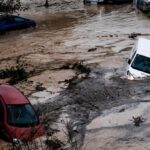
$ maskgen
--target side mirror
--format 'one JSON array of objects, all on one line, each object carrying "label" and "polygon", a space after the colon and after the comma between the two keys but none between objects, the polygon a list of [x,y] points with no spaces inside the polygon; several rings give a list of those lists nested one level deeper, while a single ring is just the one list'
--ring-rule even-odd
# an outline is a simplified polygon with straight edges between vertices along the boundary
[{"label": "side mirror", "polygon": [[128,61],[128,64],[132,63],[131,62],[130,58]]}]

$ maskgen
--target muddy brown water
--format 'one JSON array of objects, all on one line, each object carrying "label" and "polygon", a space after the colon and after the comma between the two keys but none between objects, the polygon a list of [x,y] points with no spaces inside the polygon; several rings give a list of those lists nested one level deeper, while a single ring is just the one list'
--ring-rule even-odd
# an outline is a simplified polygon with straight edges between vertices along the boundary
[{"label": "muddy brown water", "polygon": [[[148,92],[149,87],[147,83],[149,83],[148,79],[140,81],[128,81],[125,77],[126,66],[131,47],[132,47],[136,39],[129,39],[128,35],[134,32],[144,34],[148,39],[150,32],[150,18],[133,8],[131,4],[117,5],[90,5],[84,6],[81,1],[78,7],[59,11],[55,12],[55,7],[51,10],[40,7],[32,9],[28,11],[19,13],[23,16],[33,19],[38,23],[36,29],[31,29],[20,31],[13,31],[0,36],[0,68],[4,69],[7,67],[14,66],[18,63],[23,64],[27,71],[35,71],[26,82],[21,82],[15,86],[19,88],[27,95],[36,92],[35,87],[38,82],[42,83],[46,88],[51,87],[55,89],[61,88],[59,82],[75,76],[76,72],[75,70],[60,70],[61,66],[67,63],[73,63],[77,61],[83,61],[83,64],[91,68],[90,78],[86,79],[77,79],[72,86],[72,88],[65,91],[55,98],[55,100],[47,105],[41,105],[39,109],[44,110],[48,107],[50,120],[56,120],[61,113],[68,113],[68,114],[78,127],[79,134],[76,135],[77,139],[84,140],[85,126],[90,121],[96,116],[100,114],[102,110],[126,103],[131,103],[135,101],[139,101],[144,100],[145,92],[147,97],[150,97]],[[96,49],[93,51],[87,51],[92,48]],[[1,80],[2,84],[6,82],[6,80]],[[78,144],[81,146],[82,142]]]}]

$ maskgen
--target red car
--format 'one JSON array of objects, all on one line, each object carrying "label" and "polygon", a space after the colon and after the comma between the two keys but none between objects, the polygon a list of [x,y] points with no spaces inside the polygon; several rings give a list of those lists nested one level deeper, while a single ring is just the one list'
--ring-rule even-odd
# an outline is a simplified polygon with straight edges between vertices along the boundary
[{"label": "red car", "polygon": [[11,141],[14,139],[18,139],[24,141],[28,141],[38,137],[44,134],[44,130],[43,126],[39,123],[39,118],[35,112],[35,111],[33,107],[27,98],[18,90],[14,87],[9,85],[3,84],[1,84],[0,87],[0,133],[2,133],[7,139]]}]

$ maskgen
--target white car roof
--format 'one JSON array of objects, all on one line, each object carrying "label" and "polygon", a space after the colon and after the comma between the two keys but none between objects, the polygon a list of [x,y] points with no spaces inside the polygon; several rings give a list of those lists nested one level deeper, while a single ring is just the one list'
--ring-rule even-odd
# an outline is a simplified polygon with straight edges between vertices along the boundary
[{"label": "white car roof", "polygon": [[139,38],[137,42],[137,54],[144,55],[142,56],[150,57],[150,40],[143,38]]}]

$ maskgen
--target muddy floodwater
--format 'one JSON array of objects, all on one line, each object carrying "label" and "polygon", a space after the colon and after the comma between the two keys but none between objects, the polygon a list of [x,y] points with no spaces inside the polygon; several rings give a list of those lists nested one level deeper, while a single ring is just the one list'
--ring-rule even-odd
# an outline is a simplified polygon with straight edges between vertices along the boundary
[{"label": "muddy floodwater", "polygon": [[[1,69],[11,66],[15,66],[18,64],[23,64],[28,72],[33,71],[33,73],[26,83],[16,85],[21,88],[28,94],[32,93],[37,82],[44,83],[46,87],[53,86],[59,89],[58,81],[64,81],[65,75],[67,79],[75,73],[73,70],[65,70],[59,69],[64,64],[69,63],[73,63],[78,61],[82,61],[86,64],[93,67],[93,69],[97,66],[104,70],[109,69],[114,70],[124,75],[125,73],[126,61],[135,40],[127,38],[133,32],[149,36],[149,18],[134,9],[131,4],[119,5],[99,5],[101,6],[94,5],[84,6],[82,3],[79,9],[72,10],[68,12],[66,11],[60,11],[54,13],[50,11],[52,9],[45,9],[42,7],[31,9],[27,11],[19,13],[23,16],[33,19],[38,23],[36,29],[31,29],[20,31],[16,31],[8,33],[0,37],[0,63]],[[88,52],[90,48],[95,48],[95,51]],[[57,75],[50,75],[55,74]]]},{"label": "muddy floodwater", "polygon": [[[38,105],[41,112],[47,113],[47,119],[56,123],[52,124],[52,128],[59,128],[60,120],[67,119],[72,120],[76,127],[77,133],[75,137],[78,142],[78,148],[93,150],[106,149],[114,150],[119,149],[140,149],[145,144],[144,150],[148,150],[149,146],[150,129],[144,130],[143,125],[139,128],[134,127],[131,120],[133,116],[144,114],[147,120],[149,116],[145,114],[145,109],[148,110],[150,97],[150,83],[149,79],[130,81],[126,79],[126,72],[127,62],[131,49],[137,38],[129,38],[130,34],[135,33],[143,37],[150,38],[150,18],[134,8],[131,4],[114,5],[88,5],[84,6],[82,2],[78,2],[78,5],[70,4],[71,8],[63,9],[63,5],[59,8],[60,5],[52,5],[52,9],[48,8],[38,7],[24,12],[20,12],[21,16],[27,17],[36,21],[38,26],[34,29],[29,29],[21,31],[13,31],[0,36],[0,68],[5,69],[13,66],[22,65],[29,74],[27,81],[22,81],[14,85],[28,96],[31,102]],[[40,83],[45,89],[42,91],[37,91],[37,87]],[[0,83],[6,83],[9,79],[1,79]],[[116,115],[118,109],[125,113]],[[93,124],[92,120],[99,115],[102,118],[97,118]],[[143,124],[148,127],[149,120]],[[109,122],[114,116],[114,121]],[[93,149],[92,144],[96,147]],[[58,11],[54,11],[56,7]],[[80,67],[75,64],[80,64]],[[139,106],[143,107],[138,109]],[[130,113],[123,111],[129,111]],[[100,123],[98,127],[96,125]],[[138,134],[140,131],[140,137]]]}]

